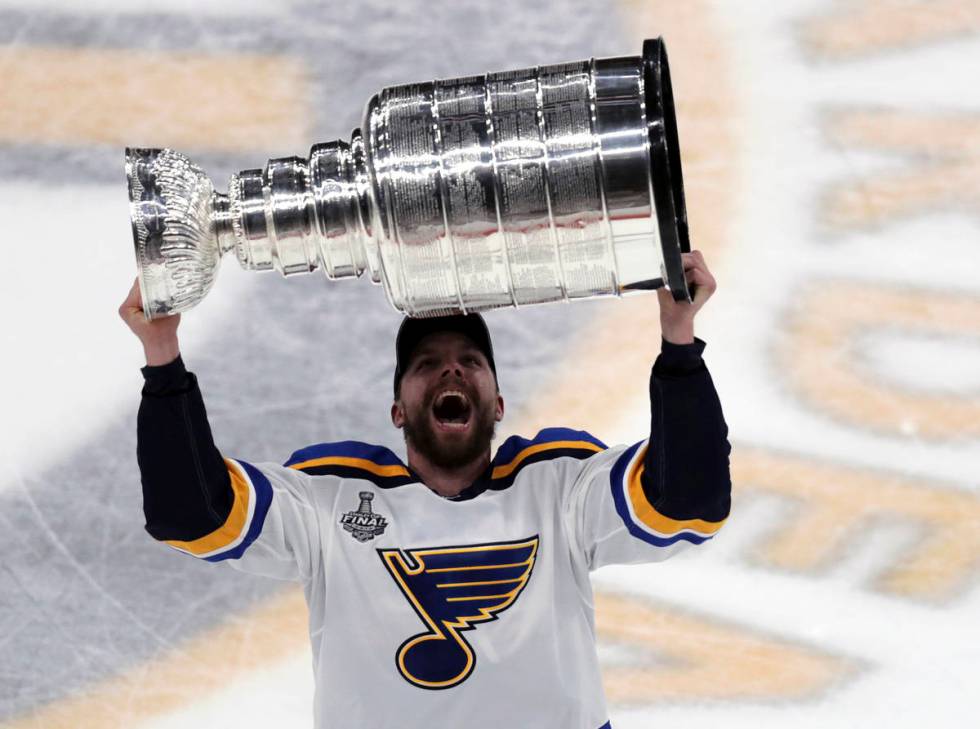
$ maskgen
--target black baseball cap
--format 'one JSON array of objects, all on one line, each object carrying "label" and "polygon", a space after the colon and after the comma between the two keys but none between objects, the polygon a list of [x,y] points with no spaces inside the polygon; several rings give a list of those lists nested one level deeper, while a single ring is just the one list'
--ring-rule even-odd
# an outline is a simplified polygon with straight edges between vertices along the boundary
[{"label": "black baseball cap", "polygon": [[418,318],[406,317],[401,323],[396,338],[396,364],[393,387],[396,397],[399,389],[399,384],[411,357],[419,343],[428,335],[443,332],[457,332],[469,338],[486,357],[490,367],[496,378],[496,371],[490,334],[483,317],[476,312],[463,315],[455,315],[426,318]]}]

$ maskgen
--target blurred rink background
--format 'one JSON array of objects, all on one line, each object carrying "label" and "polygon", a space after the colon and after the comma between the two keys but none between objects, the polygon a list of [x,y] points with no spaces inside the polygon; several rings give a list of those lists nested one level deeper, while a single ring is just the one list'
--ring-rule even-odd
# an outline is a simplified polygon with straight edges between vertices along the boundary
[{"label": "blurred rink background", "polygon": [[[123,146],[172,146],[192,156],[224,191],[229,173],[351,134],[369,95],[384,85],[610,55],[637,55],[644,37],[664,35],[670,53],[694,246],[703,251],[720,287],[696,322],[730,427],[735,496],[730,522],[714,542],[659,565],[607,569],[595,575],[599,646],[615,729],[652,727],[945,727],[973,725],[980,707],[976,676],[980,666],[980,120],[980,4],[975,0],[650,1],[438,2],[237,2],[0,0],[0,175],[4,272],[0,290],[3,408],[0,471],[0,725],[6,729],[312,726],[312,685],[305,608],[298,588],[201,564],[152,542],[144,532],[134,443],[142,351],[115,313],[135,275],[123,163]],[[184,360],[199,375],[219,447],[230,456],[282,462],[295,448],[350,437],[404,450],[387,417],[396,315],[368,281],[328,283],[320,273],[290,279],[245,273],[229,259],[208,298],[181,323]],[[639,441],[647,431],[647,377],[660,340],[655,296],[490,313],[508,414],[498,438],[554,424],[586,429],[610,443]],[[384,701],[365,685],[364,701]]]}]

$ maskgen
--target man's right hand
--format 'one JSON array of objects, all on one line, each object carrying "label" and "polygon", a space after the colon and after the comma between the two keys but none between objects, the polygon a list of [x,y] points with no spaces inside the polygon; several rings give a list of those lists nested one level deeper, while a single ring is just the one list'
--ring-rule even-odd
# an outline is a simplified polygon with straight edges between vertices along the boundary
[{"label": "man's right hand", "polygon": [[180,320],[180,313],[148,321],[145,317],[137,278],[129,293],[119,308],[119,315],[131,330],[142,342],[146,359],[147,365],[156,366],[167,364],[175,359],[180,354],[177,330]]}]

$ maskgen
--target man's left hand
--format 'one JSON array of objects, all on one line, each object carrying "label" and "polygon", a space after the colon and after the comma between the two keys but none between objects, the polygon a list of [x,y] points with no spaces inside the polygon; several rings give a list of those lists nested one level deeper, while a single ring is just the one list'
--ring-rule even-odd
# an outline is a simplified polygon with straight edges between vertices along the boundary
[{"label": "man's left hand", "polygon": [[657,294],[659,299],[661,331],[664,339],[675,344],[688,344],[694,342],[694,318],[696,314],[716,290],[717,284],[709,270],[700,251],[694,250],[688,253],[682,253],[682,261],[686,279],[693,301],[674,301],[672,294],[665,288],[658,289]]}]

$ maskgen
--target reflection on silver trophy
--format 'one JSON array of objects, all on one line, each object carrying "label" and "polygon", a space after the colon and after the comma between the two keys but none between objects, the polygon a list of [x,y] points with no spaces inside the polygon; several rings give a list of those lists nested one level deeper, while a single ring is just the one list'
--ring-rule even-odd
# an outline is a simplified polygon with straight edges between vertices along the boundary
[{"label": "reflection on silver trophy", "polygon": [[330,279],[358,277],[367,270],[373,283],[381,283],[393,307],[411,316],[427,316],[628,293],[666,286],[676,300],[690,299],[680,259],[689,246],[677,131],[667,59],[662,39],[645,41],[642,55],[592,60],[385,88],[367,103],[361,128],[354,130],[349,144],[341,140],[314,145],[308,160],[292,157],[269,160],[264,170],[245,170],[231,176],[228,195],[217,193],[203,170],[173,149],[127,148],[126,161],[132,224],[144,310],[149,320],[195,307],[212,286],[221,255],[232,250],[246,270],[276,269],[286,276],[321,268]]}]

